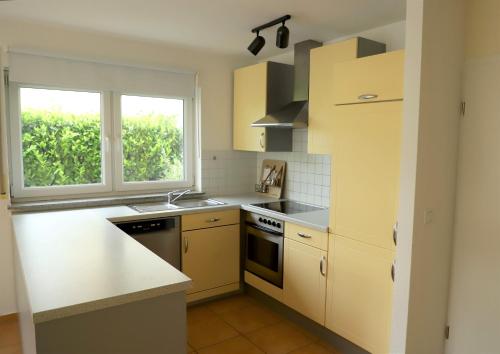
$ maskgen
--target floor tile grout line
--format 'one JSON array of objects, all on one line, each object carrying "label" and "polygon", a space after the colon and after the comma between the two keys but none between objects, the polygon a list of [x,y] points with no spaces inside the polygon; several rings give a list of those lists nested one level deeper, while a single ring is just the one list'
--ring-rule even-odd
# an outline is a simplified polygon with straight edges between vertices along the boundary
[{"label": "floor tile grout line", "polygon": [[[305,328],[277,312],[265,303],[262,303],[255,299],[247,295],[246,295],[252,303],[246,304],[234,309],[229,310],[218,313],[209,307],[216,302],[210,302],[197,305],[193,307],[204,307],[219,319],[235,331],[237,335],[207,346],[196,349],[193,347],[196,353],[200,350],[209,348],[240,336],[244,338],[265,354],[267,352],[256,343],[252,341],[248,335],[257,331],[287,322],[291,325],[298,328],[299,330],[304,332],[310,341],[306,344],[293,349],[285,354],[291,353],[296,350],[302,349],[312,344],[316,343],[329,352],[331,350],[320,344],[321,339]],[[269,324],[245,333],[241,331],[224,319],[223,315],[232,311],[239,310],[249,307],[253,305],[261,306],[267,310],[279,316],[280,320],[274,323]],[[217,300],[223,302],[225,299]],[[188,340],[188,344],[192,346]]]},{"label": "floor tile grout line", "polygon": [[[214,346],[216,346],[228,341],[234,339],[238,337],[245,337],[240,334],[237,334],[239,335],[229,338],[227,338],[225,339],[220,342],[215,343],[198,349],[196,350],[202,350],[210,348]],[[253,344],[255,343],[250,342]]]}]

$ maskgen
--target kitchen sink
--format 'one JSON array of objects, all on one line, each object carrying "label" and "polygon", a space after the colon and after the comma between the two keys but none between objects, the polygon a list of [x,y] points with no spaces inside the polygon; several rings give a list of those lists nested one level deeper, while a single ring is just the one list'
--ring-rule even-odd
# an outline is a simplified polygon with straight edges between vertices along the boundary
[{"label": "kitchen sink", "polygon": [[226,204],[225,203],[212,199],[194,199],[190,200],[189,199],[185,200],[180,200],[173,203],[173,205],[175,205],[182,208],[189,208],[206,207],[222,205]]},{"label": "kitchen sink", "polygon": [[170,204],[165,202],[158,202],[129,205],[129,207],[141,213],[155,212],[164,211],[176,210],[190,208],[196,208],[216,206],[220,205],[224,205],[225,203],[212,199],[189,199],[185,200],[180,200]]},{"label": "kitchen sink", "polygon": [[129,207],[141,213],[164,211],[175,210],[179,209],[181,208],[173,204],[169,204],[165,202],[154,202],[152,203],[148,203],[132,205],[129,205]]}]

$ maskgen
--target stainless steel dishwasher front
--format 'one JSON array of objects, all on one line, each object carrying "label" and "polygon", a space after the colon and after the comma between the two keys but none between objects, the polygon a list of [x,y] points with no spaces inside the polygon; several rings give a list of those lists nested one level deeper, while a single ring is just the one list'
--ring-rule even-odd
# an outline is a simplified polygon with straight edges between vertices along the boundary
[{"label": "stainless steel dishwasher front", "polygon": [[179,215],[174,217],[170,217],[140,220],[135,220],[123,222],[119,222],[113,223],[119,228],[140,243],[179,270],[181,269],[181,244],[180,219]]}]

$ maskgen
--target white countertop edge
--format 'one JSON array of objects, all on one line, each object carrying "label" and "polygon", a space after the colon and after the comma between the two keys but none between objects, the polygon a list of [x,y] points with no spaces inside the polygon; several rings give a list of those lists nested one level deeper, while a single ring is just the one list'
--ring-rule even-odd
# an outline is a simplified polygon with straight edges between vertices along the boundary
[{"label": "white countertop edge", "polygon": [[240,208],[246,211],[253,212],[263,215],[276,218],[284,221],[289,222],[307,227],[323,232],[328,232],[329,230],[328,225],[324,225],[307,220],[310,215],[314,215],[314,213],[328,213],[328,209],[316,211],[294,214],[290,214],[288,215],[266,210],[252,205],[243,205],[242,204]]},{"label": "white countertop edge", "polygon": [[[213,198],[226,203],[223,205],[147,213],[139,213],[131,209],[116,206],[81,209],[91,213],[97,213],[93,217],[101,217],[110,222],[148,219],[189,214],[235,209],[248,211],[270,216],[288,222],[301,225],[324,232],[328,232],[328,209],[289,215],[282,214],[257,207],[250,204],[266,201],[273,198],[251,195],[241,195],[237,196],[224,196]],[[191,280],[186,277],[175,282],[164,284],[157,287],[140,289],[136,291],[105,297],[59,307],[33,309],[33,323],[40,323],[66,317],[85,313],[106,308],[187,290],[191,285]],[[44,214],[76,212],[80,209],[75,210],[36,212],[23,213],[14,215],[13,219],[20,218],[24,215],[35,214]],[[26,284],[29,300],[31,304],[30,284]],[[16,236],[16,248],[18,246]]]},{"label": "white countertop edge", "polygon": [[132,220],[136,221],[141,220],[148,220],[154,218],[160,218],[174,216],[180,216],[190,214],[196,214],[214,211],[219,211],[241,209],[240,204],[231,204],[227,203],[227,204],[211,206],[180,209],[169,210],[165,211],[149,212],[143,213],[135,212],[135,214],[126,215],[122,216],[116,216],[108,217],[107,220],[113,223],[119,222],[123,222]]},{"label": "white countertop edge", "polygon": [[192,283],[191,279],[186,281],[179,282],[164,286],[145,290],[97,300],[65,307],[37,312],[33,313],[33,322],[36,324],[63,318],[67,317],[104,309],[111,307],[148,299],[184,291],[190,288]]}]

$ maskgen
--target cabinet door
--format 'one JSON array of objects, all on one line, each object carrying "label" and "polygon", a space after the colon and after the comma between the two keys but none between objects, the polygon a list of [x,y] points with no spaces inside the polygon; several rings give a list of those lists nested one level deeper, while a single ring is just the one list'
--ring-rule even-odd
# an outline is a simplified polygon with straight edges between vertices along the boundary
[{"label": "cabinet door", "polygon": [[335,105],[357,103],[383,101],[395,100],[403,98],[404,56],[404,51],[400,50],[383,54],[376,55],[345,62],[338,63],[334,65],[333,76],[334,77],[332,98]]},{"label": "cabinet door", "polygon": [[352,238],[374,245],[394,250],[392,235],[393,226],[396,222],[399,190],[402,101],[338,106],[332,122],[332,151],[333,169],[332,178],[333,198],[330,210],[330,225],[334,233]]},{"label": "cabinet door", "polygon": [[325,317],[325,312],[327,253],[324,251],[295,241],[290,239],[285,239],[284,270],[284,280],[283,289],[284,301],[286,305],[317,322],[324,325]]},{"label": "cabinet door", "polygon": [[308,137],[308,145],[307,149],[309,153],[322,154],[328,154],[331,140],[329,126],[333,110],[332,95],[332,87],[334,79],[333,74],[334,63],[343,61],[352,60],[357,57],[358,39],[354,38],[349,40],[317,48],[311,50],[310,57],[310,77],[309,100]]},{"label": "cabinet door", "polygon": [[235,150],[258,151],[265,151],[265,128],[252,127],[251,124],[266,115],[267,99],[267,83],[268,63],[262,63],[235,70],[234,75],[233,140],[233,147]]},{"label": "cabinet door", "polygon": [[193,286],[187,293],[189,294],[222,286],[239,282],[240,268],[240,232],[239,225],[224,226],[183,232],[183,246],[182,271],[193,280]]},{"label": "cabinet door", "polygon": [[328,280],[326,318],[326,327],[374,354],[388,354],[391,322],[392,296],[393,282],[391,276],[391,267],[395,253],[391,251],[339,236],[330,235]]}]

